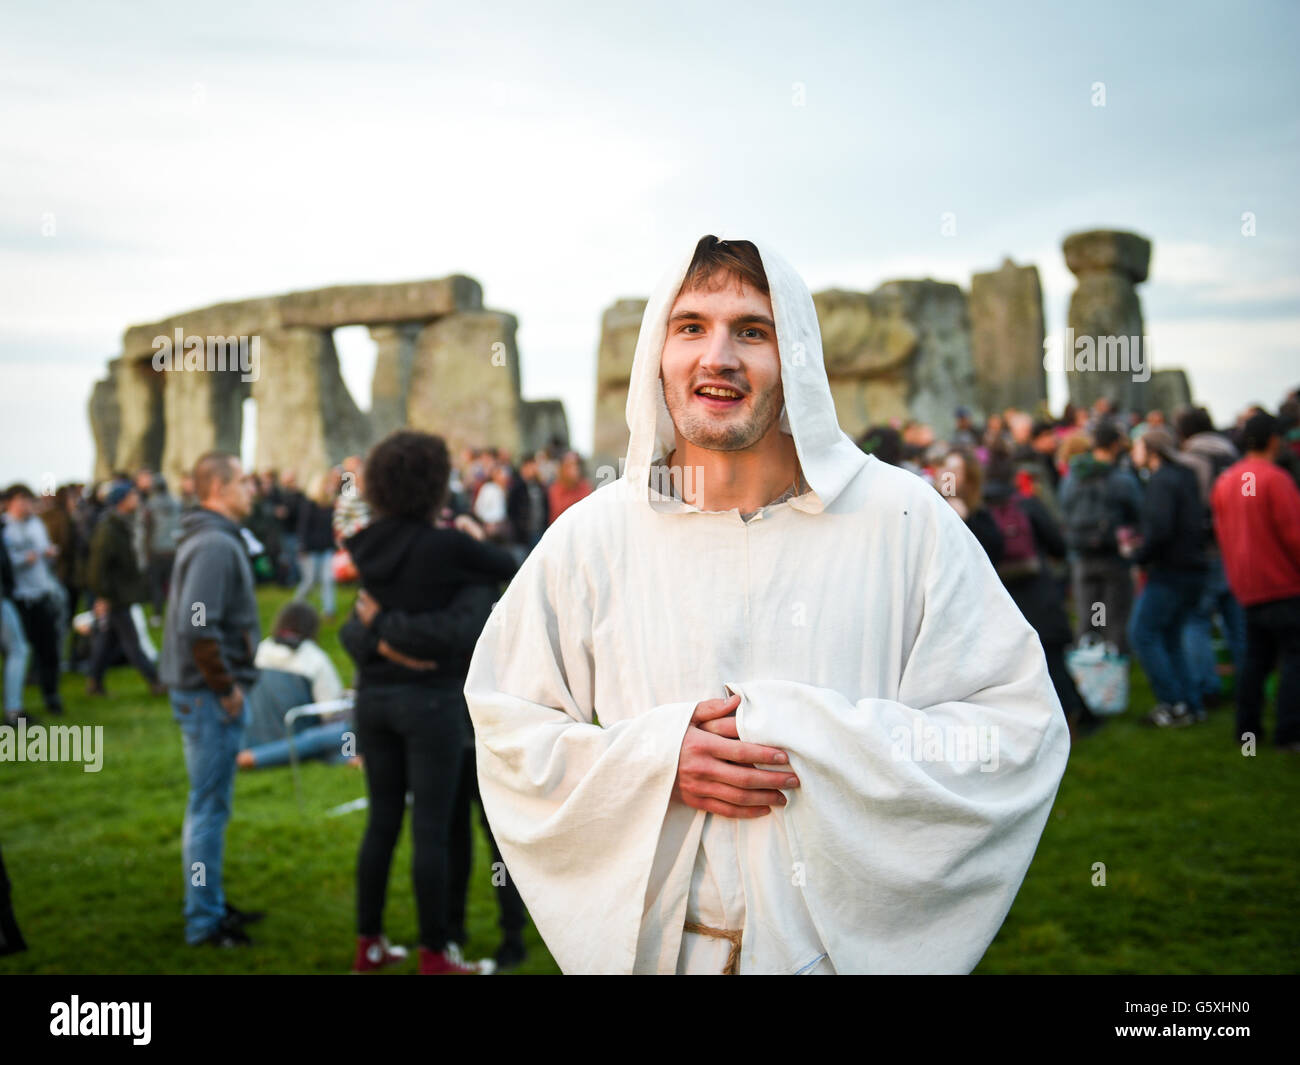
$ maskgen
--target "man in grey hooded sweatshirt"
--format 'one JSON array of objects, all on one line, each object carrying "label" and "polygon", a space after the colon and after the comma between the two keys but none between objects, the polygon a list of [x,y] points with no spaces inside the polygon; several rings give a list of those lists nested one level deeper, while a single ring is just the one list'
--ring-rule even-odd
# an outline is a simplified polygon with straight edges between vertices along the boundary
[{"label": "man in grey hooded sweatshirt", "polygon": [[238,458],[224,452],[211,452],[198,459],[193,474],[199,508],[184,514],[168,604],[159,677],[169,689],[174,717],[181,729],[190,784],[183,833],[186,939],[192,945],[240,946],[249,942],[242,925],[260,915],[245,914],[226,903],[222,878],[225,830],[231,813],[237,754],[243,744],[245,695],[257,678],[254,661],[260,630],[252,573],[238,525],[250,512],[251,502]]}]

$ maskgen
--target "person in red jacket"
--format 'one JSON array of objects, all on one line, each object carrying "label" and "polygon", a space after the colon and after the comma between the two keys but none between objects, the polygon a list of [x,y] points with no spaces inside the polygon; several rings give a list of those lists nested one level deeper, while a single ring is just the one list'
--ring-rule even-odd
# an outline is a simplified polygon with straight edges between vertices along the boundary
[{"label": "person in red jacket", "polygon": [[1250,733],[1262,741],[1262,711],[1265,680],[1276,666],[1278,670],[1276,745],[1300,754],[1300,491],[1287,473],[1275,463],[1281,442],[1276,419],[1263,411],[1250,417],[1243,430],[1244,459],[1226,469],[1216,481],[1212,496],[1214,523],[1229,586],[1246,611],[1247,643],[1244,666],[1237,687],[1237,737]]}]

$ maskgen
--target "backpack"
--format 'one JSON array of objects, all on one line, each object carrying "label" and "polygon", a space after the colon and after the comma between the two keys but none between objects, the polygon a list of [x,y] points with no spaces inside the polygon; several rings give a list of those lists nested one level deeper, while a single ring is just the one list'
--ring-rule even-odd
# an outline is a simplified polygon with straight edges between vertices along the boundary
[{"label": "backpack", "polygon": [[1031,520],[1014,496],[1002,502],[989,505],[988,509],[1003,539],[1003,556],[996,568],[999,575],[1004,581],[1038,573],[1041,566]]},{"label": "backpack", "polygon": [[1116,536],[1109,496],[1109,475],[1080,479],[1064,510],[1067,546],[1073,551],[1085,556],[1110,555],[1116,551]]}]

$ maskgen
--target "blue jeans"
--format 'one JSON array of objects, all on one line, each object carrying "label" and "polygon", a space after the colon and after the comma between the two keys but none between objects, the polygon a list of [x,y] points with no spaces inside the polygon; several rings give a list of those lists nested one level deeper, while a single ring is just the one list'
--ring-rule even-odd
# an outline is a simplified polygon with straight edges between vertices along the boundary
[{"label": "blue jeans", "polygon": [[[342,750],[345,733],[353,732],[354,726],[347,719],[339,721],[312,726],[294,734],[294,745],[299,759],[321,758],[335,763],[344,761]],[[256,762],[255,768],[283,766],[290,763],[289,741],[285,739],[270,741],[250,748]]]},{"label": "blue jeans", "polygon": [[1185,703],[1191,710],[1199,711],[1202,705],[1201,692],[1191,675],[1183,645],[1182,632],[1186,618],[1194,612],[1200,602],[1205,582],[1205,573],[1193,571],[1158,571],[1151,574],[1130,618],[1129,641],[1143,668],[1159,701],[1168,704]]},{"label": "blue jeans", "polygon": [[196,945],[210,935],[224,918],[226,902],[223,887],[223,867],[225,832],[232,806],[237,753],[241,746],[244,730],[243,715],[232,721],[221,707],[216,694],[207,689],[191,690],[172,689],[170,695],[174,718],[180,726],[190,787],[185,814],[182,843],[185,883],[186,942]]},{"label": "blue jeans", "polygon": [[305,552],[301,554],[300,559],[303,574],[302,579],[294,594],[295,599],[305,599],[313,586],[319,583],[321,588],[322,613],[328,616],[333,616],[335,609],[335,587],[332,563],[333,551]]},{"label": "blue jeans", "polygon": [[1222,632],[1239,678],[1244,665],[1246,621],[1244,611],[1228,587],[1220,557],[1216,553],[1211,559],[1200,601],[1184,625],[1182,637],[1184,651],[1192,677],[1201,697],[1220,694],[1221,690],[1212,640],[1212,626],[1215,613],[1219,615]]},{"label": "blue jeans", "polygon": [[8,598],[0,602],[0,644],[3,648],[4,658],[3,688],[4,708],[5,712],[14,712],[23,708],[23,691],[30,651],[21,620],[16,607]]}]

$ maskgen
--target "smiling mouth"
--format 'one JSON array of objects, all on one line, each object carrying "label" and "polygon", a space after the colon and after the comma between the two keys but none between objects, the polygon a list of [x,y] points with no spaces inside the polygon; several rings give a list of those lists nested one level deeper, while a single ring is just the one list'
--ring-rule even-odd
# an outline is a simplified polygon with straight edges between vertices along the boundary
[{"label": "smiling mouth", "polygon": [[733,407],[743,401],[743,395],[740,391],[726,387],[706,385],[696,389],[694,395],[708,407],[719,409],[725,409]]}]

